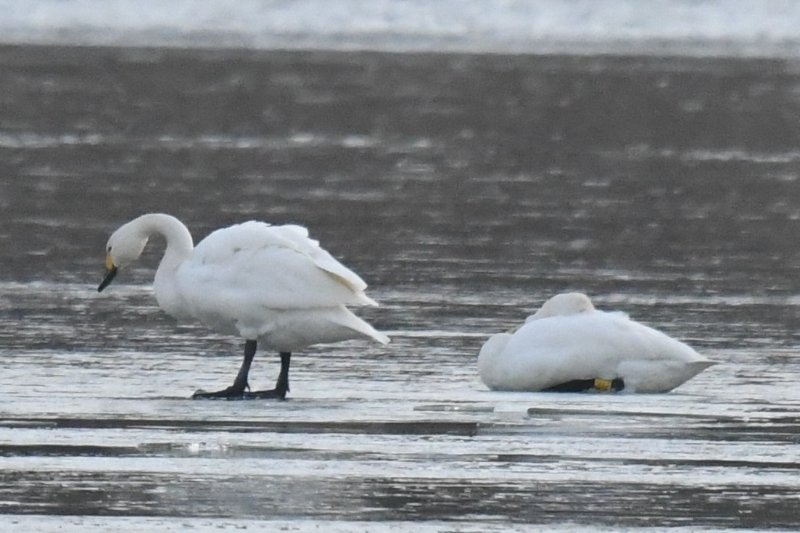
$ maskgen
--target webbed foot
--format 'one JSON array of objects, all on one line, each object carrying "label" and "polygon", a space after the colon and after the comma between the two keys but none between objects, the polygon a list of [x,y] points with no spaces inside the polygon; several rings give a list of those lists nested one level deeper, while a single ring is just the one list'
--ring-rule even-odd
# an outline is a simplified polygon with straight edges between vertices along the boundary
[{"label": "webbed foot", "polygon": [[596,378],[594,379],[583,379],[573,380],[543,389],[542,392],[582,392],[592,390],[604,392],[617,392],[621,391],[625,388],[625,384],[623,378],[604,379],[605,378]]},{"label": "webbed foot", "polygon": [[270,399],[285,400],[287,390],[283,389],[275,388],[275,389],[247,392],[244,395],[245,398],[250,399]]},{"label": "webbed foot", "polygon": [[235,384],[219,391],[209,392],[202,390],[198,390],[192,395],[192,399],[243,399],[247,398],[247,394],[246,389],[249,389],[249,386],[242,386]]}]

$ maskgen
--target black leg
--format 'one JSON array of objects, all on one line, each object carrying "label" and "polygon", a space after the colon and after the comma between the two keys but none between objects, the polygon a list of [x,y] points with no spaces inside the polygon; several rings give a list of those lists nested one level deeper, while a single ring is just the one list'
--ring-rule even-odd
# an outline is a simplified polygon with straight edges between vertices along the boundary
[{"label": "black leg", "polygon": [[208,392],[201,390],[196,391],[192,397],[196,399],[233,398],[241,398],[246,397],[245,393],[246,389],[249,389],[248,376],[252,361],[256,352],[257,344],[256,340],[247,340],[245,344],[244,355],[243,361],[232,386],[226,388],[215,392]]},{"label": "black leg", "polygon": [[268,390],[257,391],[244,395],[248,398],[264,398],[285,399],[286,394],[289,390],[289,381],[288,379],[291,355],[291,352],[280,352],[281,364],[280,372],[274,389]]},{"label": "black leg", "polygon": [[[550,387],[542,390],[542,392],[582,392],[596,388],[595,379],[585,379],[581,380],[574,380]],[[617,392],[624,389],[624,382],[622,378],[614,378],[610,383],[607,390]]]},{"label": "black leg", "polygon": [[542,390],[542,392],[582,392],[591,389],[594,384],[594,379],[584,379],[582,380],[573,380],[550,387]]}]

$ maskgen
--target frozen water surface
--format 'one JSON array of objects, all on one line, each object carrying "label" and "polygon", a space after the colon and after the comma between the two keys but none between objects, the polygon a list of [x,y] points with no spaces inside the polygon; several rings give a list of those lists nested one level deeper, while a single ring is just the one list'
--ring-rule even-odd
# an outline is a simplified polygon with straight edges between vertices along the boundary
[{"label": "frozen water surface", "polygon": [[[461,531],[677,529],[797,529],[800,525],[800,433],[798,253],[798,71],[791,61],[726,59],[417,55],[8,47],[0,49],[3,106],[0,133],[0,456],[0,524],[12,531],[105,531],[110,530]],[[178,325],[158,310],[150,288],[160,244],[99,295],[105,238],[121,223],[144,211],[168,211],[185,221],[197,239],[219,226],[250,218],[306,224],[328,249],[365,278],[381,307],[360,312],[394,340],[388,347],[358,341],[312,348],[294,356],[289,401],[191,401],[194,390],[226,386],[241,361],[241,343],[190,324]],[[486,336],[513,327],[551,294],[565,290],[587,291],[601,309],[620,309],[689,343],[719,363],[667,395],[495,393],[480,384],[474,363]],[[276,354],[258,353],[250,380],[255,389],[272,385],[279,367]]]},{"label": "frozen water surface", "polygon": [[99,3],[64,0],[0,0],[0,40],[5,43],[102,45],[121,46],[236,47],[267,49],[312,49],[521,53],[617,53],[628,50],[638,54],[674,53],[700,55],[796,55],[800,47],[797,29],[800,18],[800,6],[792,0],[749,1],[745,0],[650,0],[645,4],[636,0],[506,0],[488,3],[483,0],[403,0],[340,0],[333,2],[322,0],[265,1],[255,0],[111,0]]}]

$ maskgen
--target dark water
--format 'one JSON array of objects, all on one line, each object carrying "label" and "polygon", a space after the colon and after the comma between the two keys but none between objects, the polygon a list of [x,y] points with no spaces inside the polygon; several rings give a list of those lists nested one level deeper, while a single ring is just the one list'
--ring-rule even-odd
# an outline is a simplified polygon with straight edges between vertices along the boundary
[{"label": "dark water", "polygon": [[[418,55],[6,47],[0,49],[0,425],[0,521],[13,530],[215,530],[236,528],[343,531],[489,531],[542,526],[559,529],[651,527],[785,529],[800,528],[800,440],[798,246],[800,220],[800,63],[789,60]],[[296,356],[288,402],[188,402],[194,389],[227,385],[239,364],[239,342],[191,325],[177,325],[157,309],[149,287],[161,248],[157,244],[107,292],[97,295],[106,238],[118,225],[148,210],[170,212],[184,221],[198,240],[216,227],[247,219],[303,223],[331,252],[366,278],[382,307],[359,312],[394,339],[388,347],[356,342],[311,349]],[[515,326],[547,297],[563,290],[584,290],[603,309],[620,309],[687,342],[720,363],[668,395],[636,396],[489,393],[476,377],[475,356],[486,335]],[[273,382],[278,367],[274,354],[258,355],[251,381],[255,389]]]}]

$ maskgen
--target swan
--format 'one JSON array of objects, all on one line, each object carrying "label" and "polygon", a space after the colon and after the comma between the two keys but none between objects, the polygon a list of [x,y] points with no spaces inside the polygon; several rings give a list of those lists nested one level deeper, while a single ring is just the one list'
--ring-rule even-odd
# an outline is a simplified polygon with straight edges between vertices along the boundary
[{"label": "swan", "polygon": [[707,359],[685,344],[661,332],[632,320],[625,313],[597,311],[588,296],[581,293],[563,293],[552,297],[515,332],[494,334],[482,346],[478,359],[478,368],[481,379],[490,389],[508,391],[562,391],[573,392],[591,389],[649,393],[668,392],[715,363]]},{"label": "swan", "polygon": [[[166,248],[155,275],[154,292],[160,308],[179,320],[193,319],[220,333],[239,336],[245,340],[243,361],[232,385],[216,392],[196,391],[193,398],[269,398],[284,399],[289,387],[288,377],[291,353],[314,344],[335,342],[356,338],[371,338],[385,345],[390,339],[351,312],[346,305],[378,305],[363,292],[367,285],[359,276],[335,259],[314,240],[309,238],[307,229],[297,225],[273,226],[263,222],[251,221],[215,230],[195,247],[190,232],[184,224],[169,214],[152,213],[143,215],[119,227],[109,238],[106,249],[106,275],[98,289],[100,293],[111,283],[119,270],[138,259],[152,234],[161,234],[166,239]],[[274,389],[249,392],[248,375],[258,344],[280,353],[281,369]]]}]

